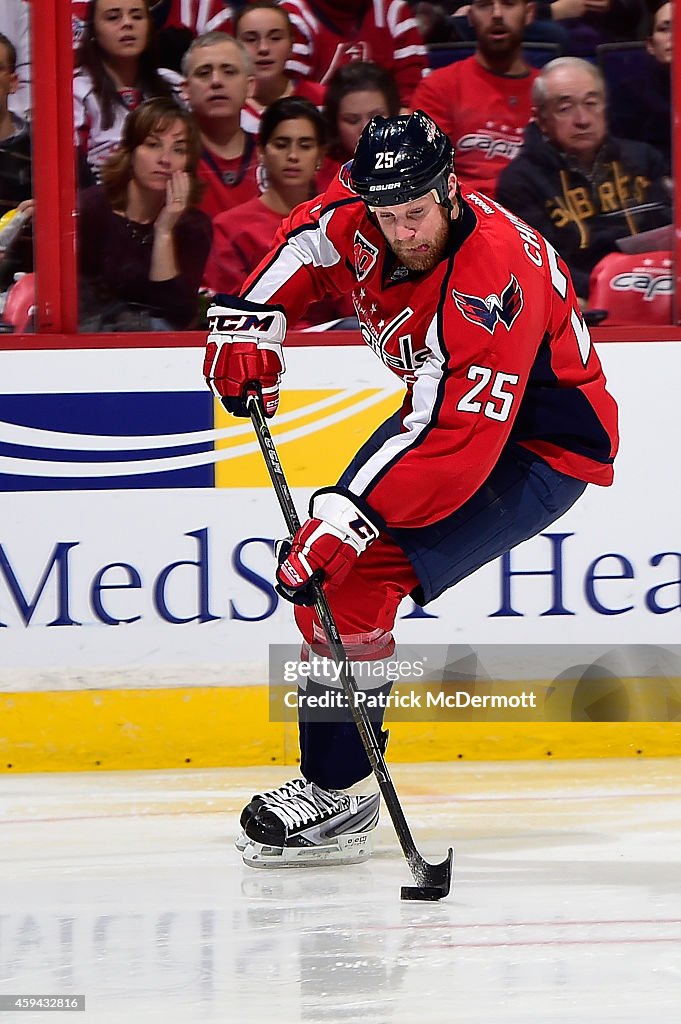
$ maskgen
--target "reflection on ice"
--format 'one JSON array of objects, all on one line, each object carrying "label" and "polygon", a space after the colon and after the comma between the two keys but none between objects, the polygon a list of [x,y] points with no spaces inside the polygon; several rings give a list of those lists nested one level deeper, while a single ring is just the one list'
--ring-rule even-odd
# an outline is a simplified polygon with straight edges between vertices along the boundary
[{"label": "reflection on ice", "polygon": [[[368,863],[346,867],[270,871],[245,869],[232,845],[237,810],[254,789],[278,783],[281,773],[269,769],[23,776],[6,779],[1,787],[0,895],[0,993],[85,994],[87,1022],[276,1022],[280,1024],[451,1024],[526,1024],[527,1019],[569,1024],[597,1019],[608,1024],[672,1024],[681,1001],[681,893],[678,852],[681,835],[681,764],[671,760],[396,766],[394,775],[419,846],[431,857],[454,841],[458,860],[452,894],[440,904],[402,904],[398,887],[410,879],[387,820],[379,826],[376,854]],[[27,1011],[20,1021],[46,1019]]]}]

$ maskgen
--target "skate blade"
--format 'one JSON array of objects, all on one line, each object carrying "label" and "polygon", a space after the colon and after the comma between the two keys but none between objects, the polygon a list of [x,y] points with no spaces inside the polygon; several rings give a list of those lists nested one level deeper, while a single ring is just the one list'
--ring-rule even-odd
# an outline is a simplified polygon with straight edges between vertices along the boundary
[{"label": "skate blade", "polygon": [[263,845],[249,840],[242,854],[244,865],[255,868],[289,868],[362,863],[367,860],[373,850],[370,833],[357,833],[338,837],[331,843],[319,846],[301,847],[279,847]]}]

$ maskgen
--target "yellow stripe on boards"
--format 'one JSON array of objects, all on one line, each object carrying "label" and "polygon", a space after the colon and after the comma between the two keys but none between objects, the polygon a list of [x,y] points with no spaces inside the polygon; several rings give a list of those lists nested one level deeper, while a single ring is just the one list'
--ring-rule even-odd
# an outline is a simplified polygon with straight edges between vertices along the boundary
[{"label": "yellow stripe on boards", "polygon": [[[2,733],[0,740],[0,769],[9,772],[233,766],[295,763],[298,753],[296,724],[268,721],[268,691],[266,686],[245,686],[12,693],[0,694]],[[526,722],[390,722],[389,761],[399,762],[597,757],[672,756],[681,754],[681,722],[650,722],[548,723]]]},{"label": "yellow stripe on boards", "polygon": [[[400,406],[400,394],[381,398],[382,392],[375,388],[356,391],[352,393],[328,390],[283,392],[277,416],[270,421],[270,429],[291,487],[319,487],[335,483],[357,451],[379,425]],[[248,454],[235,456],[216,462],[215,481],[218,488],[270,487],[271,483],[249,421],[232,417],[216,402],[215,413],[215,427],[219,429],[233,427],[236,433],[233,439],[228,436],[216,443],[216,451],[229,450],[250,442],[254,450]],[[310,413],[308,407],[328,400],[330,404]],[[327,418],[336,418],[336,422],[324,423]],[[282,440],[293,434],[301,434],[289,440]],[[249,430],[244,433],[243,424],[248,424]]]}]

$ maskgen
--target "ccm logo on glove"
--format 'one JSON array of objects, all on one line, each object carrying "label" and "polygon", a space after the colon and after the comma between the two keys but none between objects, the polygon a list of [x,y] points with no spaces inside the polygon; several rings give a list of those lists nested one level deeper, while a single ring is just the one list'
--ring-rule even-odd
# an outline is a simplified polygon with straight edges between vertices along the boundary
[{"label": "ccm logo on glove", "polygon": [[[244,309],[216,305],[209,308],[207,314],[211,330],[208,337],[204,362],[204,375],[209,387],[232,415],[249,417],[247,398],[250,390],[254,389],[260,392],[266,417],[272,417],[278,408],[280,378],[285,369],[282,346],[286,331],[286,319],[281,311],[263,307]],[[240,299],[247,308],[256,305]]]}]

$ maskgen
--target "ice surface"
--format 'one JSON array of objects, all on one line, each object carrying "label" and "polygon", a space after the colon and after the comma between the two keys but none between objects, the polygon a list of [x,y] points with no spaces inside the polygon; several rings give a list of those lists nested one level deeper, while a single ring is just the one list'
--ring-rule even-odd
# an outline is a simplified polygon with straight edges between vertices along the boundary
[{"label": "ice surface", "polygon": [[681,1016],[681,759],[439,764],[394,767],[393,775],[420,850],[433,861],[455,845],[455,876],[451,896],[440,904],[401,903],[398,888],[411,880],[385,814],[378,829],[375,855],[363,866],[258,871],[244,867],[233,845],[239,809],[255,790],[279,784],[292,770],[268,768],[5,776],[0,786],[0,994],[85,993],[85,1014],[3,1012],[0,1023],[69,1020],[91,1024],[164,1022],[262,1024],[678,1024]]}]

